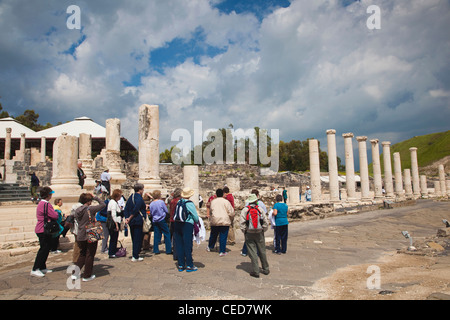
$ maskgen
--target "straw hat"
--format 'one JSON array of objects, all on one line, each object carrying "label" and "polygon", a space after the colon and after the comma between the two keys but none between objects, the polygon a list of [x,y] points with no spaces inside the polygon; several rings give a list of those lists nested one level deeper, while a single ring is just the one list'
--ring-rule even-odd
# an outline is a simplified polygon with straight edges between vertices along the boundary
[{"label": "straw hat", "polygon": [[184,188],[181,193],[181,197],[184,198],[189,198],[193,196],[194,194],[194,190],[190,188]]},{"label": "straw hat", "polygon": [[249,204],[252,203],[256,202],[258,199],[256,195],[255,194],[251,194],[247,199],[247,201]]}]

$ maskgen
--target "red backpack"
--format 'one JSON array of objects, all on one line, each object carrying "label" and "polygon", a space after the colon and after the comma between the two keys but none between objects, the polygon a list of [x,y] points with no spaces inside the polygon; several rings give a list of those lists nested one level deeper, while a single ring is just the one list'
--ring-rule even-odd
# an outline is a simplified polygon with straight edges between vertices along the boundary
[{"label": "red backpack", "polygon": [[260,211],[258,206],[257,205],[253,207],[249,205],[250,206],[247,206],[248,210],[246,218],[249,233],[250,232],[259,232],[263,230],[263,219]]}]

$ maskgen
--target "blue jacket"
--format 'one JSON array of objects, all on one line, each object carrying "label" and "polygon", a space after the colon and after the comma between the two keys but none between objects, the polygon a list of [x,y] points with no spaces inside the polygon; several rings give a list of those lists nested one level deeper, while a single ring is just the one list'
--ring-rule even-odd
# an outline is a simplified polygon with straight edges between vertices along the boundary
[{"label": "blue jacket", "polygon": [[146,205],[142,197],[139,193],[133,193],[128,199],[124,209],[124,215],[126,219],[132,215],[134,217],[130,220],[129,225],[132,226],[141,226],[143,225],[143,221],[142,216],[145,218],[147,214],[146,211]]}]

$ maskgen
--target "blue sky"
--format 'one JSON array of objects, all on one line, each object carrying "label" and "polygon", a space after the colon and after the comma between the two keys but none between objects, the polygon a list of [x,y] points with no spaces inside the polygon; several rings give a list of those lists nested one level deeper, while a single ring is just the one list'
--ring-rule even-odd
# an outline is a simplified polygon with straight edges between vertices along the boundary
[{"label": "blue sky", "polygon": [[[446,0],[363,0],[359,1],[341,0],[191,0],[78,1],[58,0],[27,1],[23,0],[1,0],[0,8],[0,101],[5,109],[14,115],[22,114],[25,109],[33,109],[40,114],[40,123],[70,121],[77,117],[86,116],[103,125],[107,118],[120,118],[122,123],[122,134],[137,146],[137,110],[142,103],[160,105],[160,125],[161,151],[172,146],[171,133],[178,128],[193,129],[194,121],[203,121],[203,129],[227,127],[231,123],[237,128],[253,128],[280,129],[280,139],[285,141],[318,138],[326,150],[326,129],[337,129],[338,156],[343,159],[343,133],[349,132],[394,143],[418,135],[448,130],[450,115],[450,34],[450,2]],[[66,26],[68,5],[77,4],[81,11],[81,30],[69,30]],[[366,10],[371,4],[381,8],[381,30],[368,30],[366,22],[370,16]]]}]

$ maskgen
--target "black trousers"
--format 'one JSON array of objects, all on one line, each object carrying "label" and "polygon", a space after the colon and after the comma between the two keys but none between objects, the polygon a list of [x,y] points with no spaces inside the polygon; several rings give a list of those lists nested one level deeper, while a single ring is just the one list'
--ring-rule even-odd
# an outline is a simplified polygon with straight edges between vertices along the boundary
[{"label": "black trousers", "polygon": [[52,242],[52,236],[50,235],[46,235],[43,233],[38,233],[37,235],[39,239],[40,248],[39,249],[36,256],[34,265],[32,270],[35,271],[38,269],[41,270],[47,269],[46,266],[46,262],[48,257]]}]

